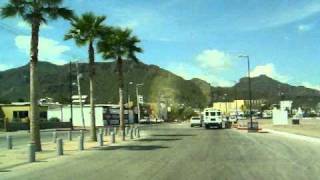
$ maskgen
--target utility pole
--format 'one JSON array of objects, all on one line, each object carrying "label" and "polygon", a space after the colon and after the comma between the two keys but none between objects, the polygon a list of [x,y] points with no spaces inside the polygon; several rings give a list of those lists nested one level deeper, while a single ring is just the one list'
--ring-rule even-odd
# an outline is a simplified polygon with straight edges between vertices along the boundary
[{"label": "utility pole", "polygon": [[252,99],[251,84],[250,69],[250,59],[248,55],[243,55],[238,57],[242,58],[246,58],[247,59],[248,75],[248,82],[249,98],[249,103],[250,119],[250,129],[253,129],[252,113]]},{"label": "utility pole", "polygon": [[236,84],[237,86],[237,81],[233,81],[235,82],[234,89],[234,95],[236,110],[236,122],[238,119],[238,113],[237,100],[237,89]]},{"label": "utility pole", "polygon": [[81,109],[81,114],[83,126],[84,130],[85,129],[85,125],[84,114],[83,109],[82,96],[81,91],[80,78],[79,67],[78,62],[76,62],[77,76],[78,93],[79,99],[80,111]]},{"label": "utility pole", "polygon": [[70,105],[70,118],[71,130],[75,129],[73,127],[73,106],[72,99],[73,89],[72,85],[73,87],[72,82],[72,63],[70,60],[69,69],[69,80],[70,96],[70,103],[69,101]]},{"label": "utility pole", "polygon": [[143,86],[143,84],[136,84],[136,90],[137,104],[138,118],[138,123],[139,123],[141,118],[140,115],[140,109],[139,94],[139,88],[138,90],[139,86]]}]

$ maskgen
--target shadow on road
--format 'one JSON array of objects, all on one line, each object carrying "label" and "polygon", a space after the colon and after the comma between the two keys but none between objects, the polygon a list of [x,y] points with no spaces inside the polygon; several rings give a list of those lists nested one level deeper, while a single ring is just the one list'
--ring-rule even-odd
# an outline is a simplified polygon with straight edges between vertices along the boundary
[{"label": "shadow on road", "polygon": [[145,139],[141,139],[137,141],[146,142],[161,141],[172,141],[183,140],[180,138],[170,138],[172,139],[168,138],[157,139],[153,138],[149,138]]},{"label": "shadow on road", "polygon": [[124,146],[111,146],[103,148],[98,149],[101,150],[119,150],[119,149],[134,151],[146,151],[150,150],[165,149],[169,147],[165,146],[151,145],[150,145],[128,145]]},{"label": "shadow on road", "polygon": [[157,136],[162,137],[166,136],[171,137],[177,137],[182,136],[180,137],[187,136],[197,136],[194,134],[154,134],[150,136]]}]

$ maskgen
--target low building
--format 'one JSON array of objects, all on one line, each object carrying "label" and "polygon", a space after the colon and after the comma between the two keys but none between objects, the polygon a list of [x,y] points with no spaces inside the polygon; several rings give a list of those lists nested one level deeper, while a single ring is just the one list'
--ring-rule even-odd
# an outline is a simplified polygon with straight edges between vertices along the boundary
[{"label": "low building", "polygon": [[[18,103],[4,104],[0,104],[0,107],[3,113],[5,119],[6,119],[10,122],[28,122],[28,119],[30,119],[30,103],[28,102],[16,102]],[[48,106],[46,105],[39,105],[40,111],[39,109],[40,115],[39,113],[41,122],[42,121],[47,120],[47,116]]]},{"label": "low building", "polygon": [[[250,105],[250,101],[248,100],[233,100],[235,101],[227,102],[214,102],[213,104],[213,108],[216,109],[220,110],[223,114],[231,114],[237,112],[245,112],[249,110]],[[253,110],[256,109],[265,103],[265,100],[261,99],[257,100],[251,100]]]},{"label": "low building", "polygon": [[[96,126],[119,125],[119,119],[120,119],[119,115],[120,107],[119,105],[109,104],[96,104],[95,107],[95,112]],[[91,114],[90,105],[85,104],[87,105],[83,105],[83,116],[80,105],[73,105],[72,108],[72,114],[73,126],[83,127],[83,124],[87,127],[91,126]],[[48,118],[49,120],[55,118],[56,118],[63,122],[70,122],[71,116],[71,109],[70,105],[66,105],[56,104],[54,105],[50,105],[48,109]],[[125,124],[130,124],[134,123],[134,114],[133,110],[125,110],[124,113]]]}]

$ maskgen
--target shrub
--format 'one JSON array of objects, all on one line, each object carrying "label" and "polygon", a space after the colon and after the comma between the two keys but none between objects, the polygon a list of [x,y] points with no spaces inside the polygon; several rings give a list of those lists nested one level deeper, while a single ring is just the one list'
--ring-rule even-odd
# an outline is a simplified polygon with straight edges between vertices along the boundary
[{"label": "shrub", "polygon": [[56,117],[53,117],[48,120],[50,122],[60,122],[60,119]]}]

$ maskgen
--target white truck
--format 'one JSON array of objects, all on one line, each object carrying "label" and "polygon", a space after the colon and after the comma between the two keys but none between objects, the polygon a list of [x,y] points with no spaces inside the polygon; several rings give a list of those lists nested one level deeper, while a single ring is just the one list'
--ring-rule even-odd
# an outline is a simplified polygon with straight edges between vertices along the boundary
[{"label": "white truck", "polygon": [[205,108],[202,114],[203,120],[203,124],[206,129],[207,129],[211,127],[225,128],[225,121],[224,121],[222,116],[221,111],[213,108]]}]

